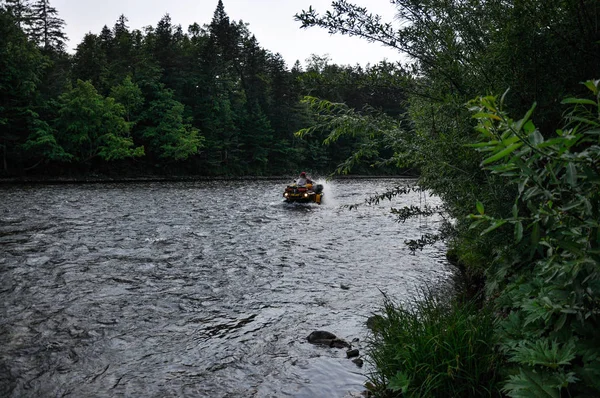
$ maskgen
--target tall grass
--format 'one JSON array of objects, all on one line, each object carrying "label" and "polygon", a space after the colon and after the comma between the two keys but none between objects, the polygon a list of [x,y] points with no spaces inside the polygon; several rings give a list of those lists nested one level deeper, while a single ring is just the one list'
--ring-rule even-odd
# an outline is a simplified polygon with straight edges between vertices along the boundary
[{"label": "tall grass", "polygon": [[490,310],[472,302],[448,301],[430,292],[426,292],[408,304],[397,304],[386,296],[383,305],[383,316],[377,316],[372,324],[368,352],[369,361],[374,365],[374,370],[369,376],[367,386],[374,397],[493,397],[500,396],[497,371],[501,357],[495,352],[496,340],[494,333],[494,316]]}]

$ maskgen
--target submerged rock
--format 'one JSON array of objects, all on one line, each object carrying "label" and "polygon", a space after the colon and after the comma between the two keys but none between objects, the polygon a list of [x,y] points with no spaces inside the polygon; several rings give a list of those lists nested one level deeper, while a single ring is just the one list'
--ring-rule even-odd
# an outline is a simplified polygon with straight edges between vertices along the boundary
[{"label": "submerged rock", "polygon": [[359,350],[357,349],[351,349],[346,352],[348,358],[358,357],[359,355]]},{"label": "submerged rock", "polygon": [[351,348],[350,344],[344,340],[339,338],[335,334],[325,331],[313,331],[307,338],[308,342],[312,344],[325,345],[330,347],[339,348]]}]

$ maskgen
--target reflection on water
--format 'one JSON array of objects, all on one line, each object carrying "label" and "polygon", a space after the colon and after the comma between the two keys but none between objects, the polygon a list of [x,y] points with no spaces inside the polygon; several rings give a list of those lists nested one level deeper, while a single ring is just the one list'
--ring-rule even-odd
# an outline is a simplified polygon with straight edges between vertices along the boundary
[{"label": "reflection on water", "polygon": [[370,367],[359,368],[346,358],[345,351],[308,344],[305,337],[313,330],[325,329],[349,341],[367,337],[365,321],[382,301],[381,291],[399,299],[410,297],[419,287],[443,283],[452,275],[440,245],[411,255],[402,242],[436,230],[439,220],[411,220],[399,225],[389,213],[390,206],[416,205],[425,200],[434,205],[437,200],[414,193],[374,207],[363,206],[351,211],[340,208],[398,184],[398,179],[327,182],[323,206],[282,204],[280,196],[287,181],[106,184],[1,187],[0,194],[0,296],[4,307],[0,327],[0,395],[16,397],[64,396],[89,397],[135,396],[152,397],[180,396],[199,397],[358,397]]}]

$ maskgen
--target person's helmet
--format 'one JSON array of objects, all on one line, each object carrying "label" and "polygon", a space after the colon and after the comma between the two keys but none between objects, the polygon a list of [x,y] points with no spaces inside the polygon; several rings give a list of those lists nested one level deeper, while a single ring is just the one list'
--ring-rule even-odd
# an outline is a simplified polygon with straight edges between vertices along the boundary
[{"label": "person's helmet", "polygon": [[302,177],[305,177],[306,175],[306,171],[305,173],[304,171],[300,173],[301,178]]}]

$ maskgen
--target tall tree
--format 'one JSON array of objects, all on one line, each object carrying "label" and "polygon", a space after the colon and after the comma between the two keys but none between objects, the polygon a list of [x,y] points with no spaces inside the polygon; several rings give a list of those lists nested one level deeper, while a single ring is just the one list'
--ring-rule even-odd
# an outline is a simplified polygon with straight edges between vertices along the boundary
[{"label": "tall tree", "polygon": [[7,11],[13,15],[17,24],[20,28],[24,28],[30,24],[31,16],[32,11],[28,0],[2,0],[0,3]]},{"label": "tall tree", "polygon": [[231,23],[224,9],[223,2],[219,1],[208,29],[208,40],[202,50],[202,79],[200,83],[201,93],[200,93],[202,113],[199,117],[202,124],[202,128],[213,151],[206,154],[207,160],[214,167],[221,167],[225,170],[238,162],[240,158],[239,133],[239,127],[236,123],[236,115],[240,115],[245,103],[245,97],[240,76],[236,68],[236,61],[238,57],[238,47],[239,39],[237,25]]},{"label": "tall tree", "polygon": [[73,65],[72,70],[74,79],[79,79],[85,81],[90,81],[96,87],[101,88],[107,86],[106,78],[108,71],[108,61],[106,52],[98,35],[90,33],[86,33],[81,43],[77,45],[76,51],[73,57]]},{"label": "tall tree", "polygon": [[148,154],[152,156],[152,160],[168,163],[185,160],[197,154],[203,145],[204,138],[199,134],[199,130],[190,125],[184,114],[185,108],[183,104],[173,98],[174,94],[172,90],[168,89],[163,86],[155,95],[154,99],[150,102],[141,122],[141,138],[148,148]]},{"label": "tall tree", "polygon": [[55,8],[51,6],[49,0],[34,0],[31,6],[31,26],[29,29],[29,34],[32,39],[46,51],[64,52],[65,48],[65,42],[67,39],[64,29],[65,24],[64,20],[58,17],[58,12]]},{"label": "tall tree", "polygon": [[5,173],[23,167],[24,154],[22,154],[20,145],[24,143],[28,136],[32,125],[39,119],[33,109],[39,92],[38,88],[45,69],[49,66],[48,59],[41,54],[39,50],[27,37],[18,24],[13,15],[6,10],[0,9],[0,146],[1,168]]},{"label": "tall tree", "polygon": [[79,80],[76,86],[62,94],[59,99],[59,115],[55,122],[56,138],[59,143],[74,159],[83,164],[89,163],[97,158],[107,161],[143,156],[144,152],[143,146],[135,147],[132,139],[129,134],[129,126],[123,117],[125,113],[124,107],[112,98],[106,98],[100,95],[91,83]]},{"label": "tall tree", "polygon": [[107,58],[109,65],[106,75],[106,79],[107,85],[111,87],[121,82],[129,75],[133,75],[136,64],[134,57],[135,53],[133,45],[132,35],[127,24],[128,20],[124,15],[120,15],[115,24],[112,30],[112,38],[109,51],[107,53]]}]

